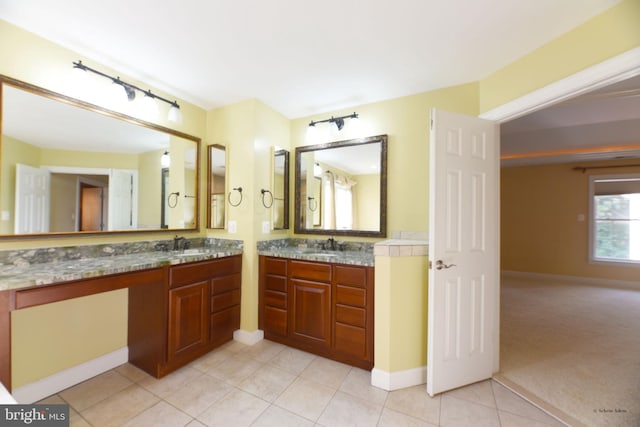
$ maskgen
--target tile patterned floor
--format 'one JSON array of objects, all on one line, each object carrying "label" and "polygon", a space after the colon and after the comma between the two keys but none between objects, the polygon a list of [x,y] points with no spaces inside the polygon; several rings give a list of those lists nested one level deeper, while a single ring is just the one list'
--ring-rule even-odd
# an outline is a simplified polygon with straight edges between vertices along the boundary
[{"label": "tile patterned floor", "polygon": [[396,391],[388,392],[371,386],[369,372],[265,340],[253,346],[232,342],[208,354],[177,371],[159,380],[128,364],[123,365],[48,398],[38,403],[69,403],[72,427],[97,426],[157,427],[248,426],[491,426],[505,427],[558,426],[562,424],[496,382],[490,380],[445,393],[434,398],[429,397],[424,385]]}]

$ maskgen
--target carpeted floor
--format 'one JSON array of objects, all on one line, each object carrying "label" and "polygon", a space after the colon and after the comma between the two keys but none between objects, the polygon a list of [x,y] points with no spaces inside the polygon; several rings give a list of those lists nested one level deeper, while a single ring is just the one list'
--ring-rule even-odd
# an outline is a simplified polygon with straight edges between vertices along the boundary
[{"label": "carpeted floor", "polygon": [[557,408],[570,424],[577,422],[590,426],[627,426],[640,427],[640,291],[588,286],[539,280],[503,278],[501,294],[501,371],[499,376],[516,385],[533,399]]}]

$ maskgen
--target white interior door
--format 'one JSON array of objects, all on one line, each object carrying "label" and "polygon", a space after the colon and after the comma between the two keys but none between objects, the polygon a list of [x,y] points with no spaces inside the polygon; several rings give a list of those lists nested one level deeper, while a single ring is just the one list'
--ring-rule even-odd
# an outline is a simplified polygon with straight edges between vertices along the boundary
[{"label": "white interior door", "polygon": [[138,208],[138,180],[137,171],[111,169],[109,179],[108,202],[108,230],[124,230],[137,228]]},{"label": "white interior door", "polygon": [[427,392],[431,395],[490,378],[498,364],[499,335],[499,127],[494,122],[433,109],[431,116],[430,153],[429,259]]},{"label": "white interior door", "polygon": [[49,231],[50,203],[50,172],[47,170],[33,167],[21,164],[16,164],[16,192],[14,220],[14,231],[16,234],[33,233],[43,233]]}]

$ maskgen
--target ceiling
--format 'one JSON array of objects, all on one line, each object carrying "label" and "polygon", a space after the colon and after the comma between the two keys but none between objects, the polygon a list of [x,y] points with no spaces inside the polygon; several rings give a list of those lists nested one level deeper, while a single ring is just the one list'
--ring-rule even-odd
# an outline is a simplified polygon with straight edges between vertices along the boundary
[{"label": "ceiling", "polygon": [[160,3],[152,0],[114,0],[106,1],[68,0],[1,0],[0,18],[77,52],[81,61],[102,64],[208,110],[251,98],[258,99],[289,118],[296,118],[479,80],[568,31],[615,4],[618,0],[419,0],[325,0],[313,3],[297,0],[186,0]]},{"label": "ceiling", "polygon": [[563,102],[500,125],[502,166],[517,166],[534,164],[585,161],[626,158],[640,158],[640,76],[636,76]]}]

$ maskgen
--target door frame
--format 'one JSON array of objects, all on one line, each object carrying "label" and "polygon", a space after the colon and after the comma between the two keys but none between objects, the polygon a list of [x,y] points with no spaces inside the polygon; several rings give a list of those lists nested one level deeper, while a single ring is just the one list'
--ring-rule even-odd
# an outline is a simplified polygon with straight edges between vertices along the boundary
[{"label": "door frame", "polygon": [[[483,113],[477,116],[482,119],[491,120],[499,124],[512,120],[572,98],[627,79],[640,75],[640,47],[637,47],[582,70],[569,76],[556,81]],[[498,330],[494,361],[494,373],[499,372],[499,360],[500,338]]]}]

